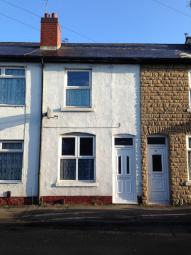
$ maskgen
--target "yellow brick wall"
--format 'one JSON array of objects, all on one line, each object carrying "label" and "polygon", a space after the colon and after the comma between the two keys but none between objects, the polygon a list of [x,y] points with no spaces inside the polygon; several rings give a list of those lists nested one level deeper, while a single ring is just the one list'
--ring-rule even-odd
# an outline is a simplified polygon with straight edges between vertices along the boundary
[{"label": "yellow brick wall", "polygon": [[187,162],[186,139],[186,135],[191,133],[191,112],[186,111],[189,107],[189,102],[188,91],[189,87],[188,72],[190,67],[177,65],[157,65],[153,66],[149,65],[141,65],[141,127],[142,139],[141,143],[142,157],[143,202],[148,203],[148,186],[147,145],[147,136],[155,134],[166,135],[168,142],[170,189],[171,201],[173,205],[191,204],[191,186],[185,185],[188,179]]}]

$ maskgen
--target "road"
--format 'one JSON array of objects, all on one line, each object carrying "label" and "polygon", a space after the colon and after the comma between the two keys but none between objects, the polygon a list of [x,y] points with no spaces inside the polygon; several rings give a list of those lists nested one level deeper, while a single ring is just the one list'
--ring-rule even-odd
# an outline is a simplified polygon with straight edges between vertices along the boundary
[{"label": "road", "polygon": [[25,224],[0,224],[0,254],[3,255],[18,254],[23,255],[37,255],[62,254],[66,255],[81,254],[117,255],[145,254],[150,255],[168,254],[179,255],[183,254],[186,255],[191,255],[191,224],[182,224],[180,223],[171,225],[167,223],[163,224],[150,224],[132,225],[120,224],[119,226],[110,224],[109,223],[105,224],[98,222],[89,223],[84,221],[85,222],[73,222],[73,224],[39,224],[35,223]]},{"label": "road", "polygon": [[118,207],[64,208],[58,208],[52,207],[48,208],[34,207],[28,208],[18,208],[0,209],[0,255],[34,255],[38,254],[43,255],[56,255],[58,254],[71,255],[75,254],[92,255],[96,254],[101,255],[135,255],[163,255],[167,254],[180,255],[191,255],[191,208],[174,208],[170,207],[164,208],[133,207],[128,208],[124,207]]}]

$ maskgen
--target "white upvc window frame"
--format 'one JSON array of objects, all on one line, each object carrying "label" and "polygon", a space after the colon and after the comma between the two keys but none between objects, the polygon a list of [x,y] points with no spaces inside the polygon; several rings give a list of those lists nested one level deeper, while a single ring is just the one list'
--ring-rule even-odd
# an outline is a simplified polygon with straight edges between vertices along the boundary
[{"label": "white upvc window frame", "polygon": [[[11,79],[20,78],[25,79],[25,91],[24,100],[24,104],[14,104],[16,105],[10,104],[1,104],[0,102],[0,107],[3,106],[13,107],[18,106],[16,107],[21,107],[25,106],[26,102],[26,71],[25,67],[19,66],[0,66],[0,79],[6,78]],[[5,73],[6,68],[7,69],[11,69],[24,70],[24,75],[9,75]]]},{"label": "white upvc window frame", "polygon": [[[96,178],[95,159],[96,158],[95,153],[95,136],[93,135],[79,134],[81,135],[64,135],[60,137],[59,148],[59,160],[58,167],[59,165],[58,174],[58,182],[62,182],[66,184],[79,183],[95,183]],[[93,159],[94,161],[94,179],[92,180],[78,180],[78,159]],[[74,180],[70,180],[60,179],[60,165],[61,159],[75,159],[76,161],[76,179]],[[80,138],[92,138],[93,144],[93,155],[91,156],[80,156]],[[62,139],[64,138],[74,138],[75,140],[75,155],[62,155]]]},{"label": "white upvc window frame", "polygon": [[[82,109],[86,110],[87,109],[91,109],[92,107],[92,70],[90,69],[66,69],[65,72],[64,93],[64,109],[71,109],[69,110],[76,109]],[[90,106],[68,106],[66,103],[66,91],[69,90],[78,90],[76,89],[84,90],[82,89],[86,90],[88,89],[90,94],[89,105]],[[89,86],[68,86],[68,72],[89,72]]]},{"label": "white upvc window frame", "polygon": [[[22,140],[0,140],[0,153],[21,153],[22,151],[22,157],[23,159],[24,153],[24,141]],[[22,148],[20,149],[3,149],[3,143],[20,143],[22,144]],[[15,183],[13,184],[17,183],[21,183],[22,181],[23,165],[23,160],[22,160],[21,175],[21,179],[19,180],[0,180],[0,184],[9,183],[7,184]]]},{"label": "white upvc window frame", "polygon": [[191,184],[191,174],[189,170],[188,154],[189,151],[191,151],[191,148],[189,148],[189,139],[191,139],[191,135],[188,135],[186,138],[186,146],[187,160],[187,168],[188,178],[187,179],[190,184]]}]

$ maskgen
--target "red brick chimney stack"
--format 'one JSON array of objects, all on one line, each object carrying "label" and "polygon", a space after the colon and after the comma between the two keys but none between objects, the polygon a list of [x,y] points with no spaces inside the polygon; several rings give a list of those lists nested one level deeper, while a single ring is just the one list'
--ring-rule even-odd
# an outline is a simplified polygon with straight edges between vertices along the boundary
[{"label": "red brick chimney stack", "polygon": [[60,26],[58,22],[58,17],[56,13],[52,13],[52,14],[45,13],[44,17],[42,18],[41,19],[41,31],[40,48],[43,50],[56,50],[60,48],[61,46],[61,31]]}]

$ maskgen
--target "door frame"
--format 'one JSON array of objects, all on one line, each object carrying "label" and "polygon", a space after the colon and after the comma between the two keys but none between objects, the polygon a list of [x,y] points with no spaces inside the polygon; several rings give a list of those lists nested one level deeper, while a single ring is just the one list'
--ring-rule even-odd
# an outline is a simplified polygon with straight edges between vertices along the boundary
[{"label": "door frame", "polygon": [[[135,137],[134,135],[124,134],[113,135],[113,140],[112,145],[113,143],[112,149],[113,147],[112,160],[113,169],[112,174],[112,203],[115,204],[138,204],[137,201],[137,190],[136,186],[137,180],[136,174],[135,159]],[[117,178],[116,171],[116,155],[117,149],[124,149],[128,148],[132,150],[132,160],[134,169],[134,173],[133,180],[134,178],[133,185],[133,191],[134,189],[133,196],[133,201],[128,201],[128,199],[126,203],[120,203],[116,201],[116,176]],[[132,138],[133,140],[133,145],[128,145],[124,146],[120,145],[115,145],[115,138]]]},{"label": "door frame", "polygon": [[[169,170],[169,161],[168,144],[168,140],[167,136],[161,135],[152,135],[147,137],[148,138],[160,137],[165,138],[165,144],[148,144],[148,140],[147,143],[147,184],[148,190],[147,194],[148,198],[148,204],[153,205],[169,205],[170,203],[170,187]],[[167,193],[168,199],[165,201],[160,203],[152,201],[150,201],[150,193],[151,189],[150,184],[150,179],[149,175],[151,170],[150,167],[152,167],[148,164],[150,164],[149,159],[149,150],[152,149],[156,149],[156,148],[160,149],[160,148],[165,150],[166,157],[165,158],[166,162],[166,166],[167,170],[166,169],[165,177],[167,181]]]}]

